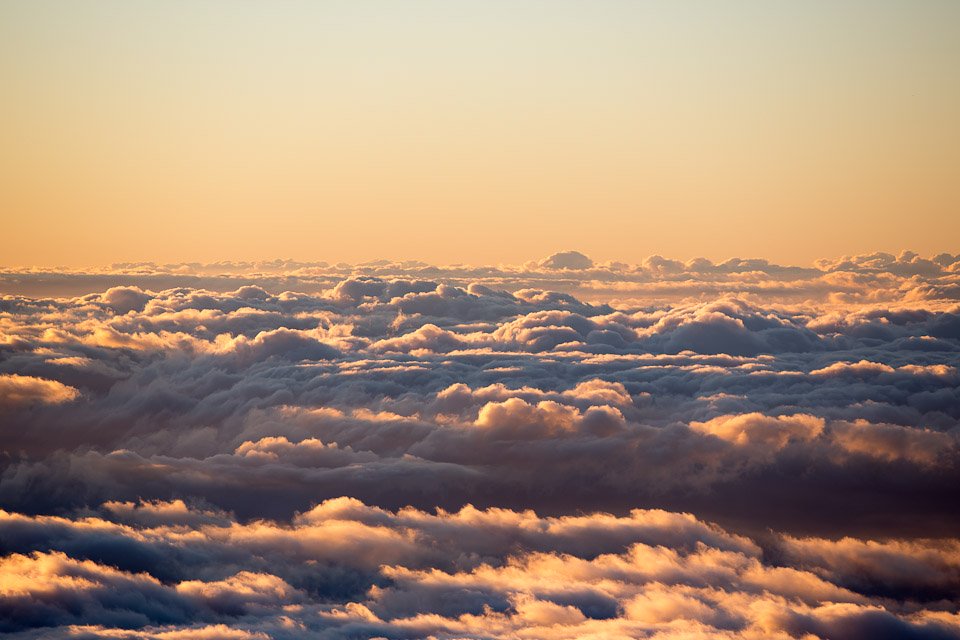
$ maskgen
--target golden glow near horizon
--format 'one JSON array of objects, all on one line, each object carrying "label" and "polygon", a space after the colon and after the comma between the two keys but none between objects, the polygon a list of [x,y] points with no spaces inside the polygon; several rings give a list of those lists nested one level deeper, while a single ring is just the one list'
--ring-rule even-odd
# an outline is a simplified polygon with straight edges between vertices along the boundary
[{"label": "golden glow near horizon", "polygon": [[816,257],[875,250],[956,251],[960,225],[960,2],[921,2],[515,2],[57,2],[9,0],[0,5],[0,211],[4,240],[2,265],[84,265],[133,260],[162,261],[275,258],[357,261],[383,257],[471,263],[519,262],[571,247],[599,259],[635,260],[648,254],[719,259],[739,254],[806,264]]}]

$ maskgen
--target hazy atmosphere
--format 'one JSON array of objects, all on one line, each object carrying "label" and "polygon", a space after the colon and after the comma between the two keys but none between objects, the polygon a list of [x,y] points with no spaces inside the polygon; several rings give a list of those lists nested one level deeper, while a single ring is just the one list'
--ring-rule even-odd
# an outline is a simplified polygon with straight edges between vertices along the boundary
[{"label": "hazy atmosphere", "polygon": [[504,2],[6,1],[0,4],[0,361],[0,633],[14,640],[575,639],[875,640],[960,638],[960,73],[960,4],[952,2]]},{"label": "hazy atmosphere", "polygon": [[909,249],[928,255],[957,249],[949,243],[959,235],[960,95],[960,4],[946,0],[810,2],[477,1],[167,2],[8,0],[0,4],[0,140],[0,202],[7,240],[1,262],[15,266],[94,266],[123,261],[198,262],[284,258],[356,262],[384,258],[479,264],[518,263],[572,246],[598,259],[634,262],[651,253],[680,258],[758,257],[806,266],[819,257]]}]

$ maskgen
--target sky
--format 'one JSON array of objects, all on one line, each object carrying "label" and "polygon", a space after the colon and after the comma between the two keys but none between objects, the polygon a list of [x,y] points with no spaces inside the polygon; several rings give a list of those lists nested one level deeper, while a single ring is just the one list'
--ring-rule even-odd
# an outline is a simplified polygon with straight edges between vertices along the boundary
[{"label": "sky", "polygon": [[11,640],[343,640],[359,638],[501,639],[960,640],[960,107],[960,2],[952,1],[329,0],[0,0],[0,635]]},{"label": "sky", "polygon": [[143,260],[163,262],[280,258],[357,262],[381,258],[476,264],[519,263],[557,251],[577,248],[597,260],[637,261],[653,253],[679,258],[765,257],[805,266],[818,257],[908,249],[927,255],[953,250],[960,233],[960,72],[960,4],[948,1],[732,2],[523,1],[184,2],[4,0],[0,6],[0,212],[3,266],[85,266]]}]

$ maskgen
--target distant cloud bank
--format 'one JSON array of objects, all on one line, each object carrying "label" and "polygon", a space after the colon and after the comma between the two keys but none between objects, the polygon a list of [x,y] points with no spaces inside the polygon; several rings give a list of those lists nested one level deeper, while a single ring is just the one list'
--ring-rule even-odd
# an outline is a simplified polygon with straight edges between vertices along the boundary
[{"label": "distant cloud bank", "polygon": [[599,263],[570,250],[517,266],[435,266],[414,262],[353,265],[314,263],[125,264],[87,271],[9,270],[0,274],[0,630],[16,638],[472,638],[687,637],[760,638],[960,638],[960,255],[872,254],[791,267],[760,260],[677,261],[655,256],[637,265]]}]

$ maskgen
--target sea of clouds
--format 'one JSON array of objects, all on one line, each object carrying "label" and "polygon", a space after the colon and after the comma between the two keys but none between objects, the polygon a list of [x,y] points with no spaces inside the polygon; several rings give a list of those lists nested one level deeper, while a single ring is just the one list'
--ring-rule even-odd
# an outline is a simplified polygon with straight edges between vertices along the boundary
[{"label": "sea of clouds", "polygon": [[637,265],[596,262],[568,251],[519,266],[472,267],[380,262],[357,265],[313,263],[122,264],[95,270],[18,269],[0,272],[0,631],[12,638],[786,638],[960,638],[960,255],[868,254],[791,268],[762,260],[676,261],[654,256]]}]

